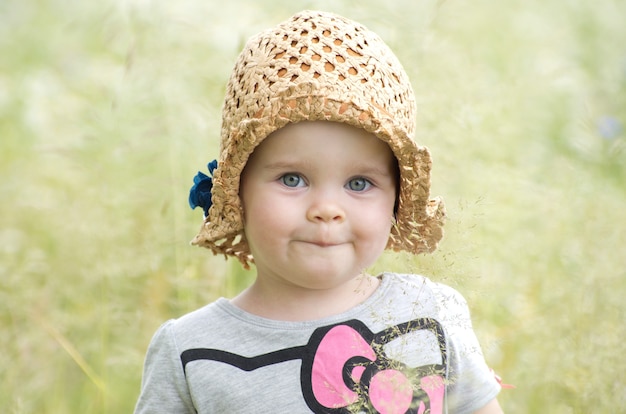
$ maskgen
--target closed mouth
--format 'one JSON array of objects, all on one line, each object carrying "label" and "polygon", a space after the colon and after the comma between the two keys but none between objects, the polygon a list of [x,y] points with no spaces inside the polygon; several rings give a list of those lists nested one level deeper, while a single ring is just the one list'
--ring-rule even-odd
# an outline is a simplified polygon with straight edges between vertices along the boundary
[{"label": "closed mouth", "polygon": [[303,241],[303,243],[304,243],[324,248],[338,246],[344,243],[334,242],[330,242],[324,241],[314,240],[312,241]]}]

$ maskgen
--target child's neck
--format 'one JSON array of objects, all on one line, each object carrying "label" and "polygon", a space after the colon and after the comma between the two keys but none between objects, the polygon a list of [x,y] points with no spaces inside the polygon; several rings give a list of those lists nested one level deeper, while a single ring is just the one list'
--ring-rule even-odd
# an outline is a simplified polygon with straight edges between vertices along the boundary
[{"label": "child's neck", "polygon": [[363,302],[372,295],[380,283],[380,279],[367,275],[359,275],[348,283],[331,289],[321,290],[304,289],[295,287],[279,290],[265,285],[258,280],[251,286],[231,300],[232,304],[249,313],[269,319],[288,321],[298,321],[317,320],[342,313]]}]

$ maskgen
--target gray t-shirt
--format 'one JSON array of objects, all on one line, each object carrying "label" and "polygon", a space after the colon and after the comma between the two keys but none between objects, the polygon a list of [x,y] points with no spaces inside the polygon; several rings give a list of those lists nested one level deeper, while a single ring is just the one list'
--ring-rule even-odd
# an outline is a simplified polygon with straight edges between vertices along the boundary
[{"label": "gray t-shirt", "polygon": [[341,314],[315,321],[293,322],[270,320],[250,314],[234,306],[224,298],[161,326],[153,337],[146,356],[141,393],[135,410],[136,414],[155,413],[422,413],[472,413],[497,396],[500,386],[486,364],[471,324],[468,307],[463,297],[453,289],[420,276],[385,273],[377,290],[363,303]]}]

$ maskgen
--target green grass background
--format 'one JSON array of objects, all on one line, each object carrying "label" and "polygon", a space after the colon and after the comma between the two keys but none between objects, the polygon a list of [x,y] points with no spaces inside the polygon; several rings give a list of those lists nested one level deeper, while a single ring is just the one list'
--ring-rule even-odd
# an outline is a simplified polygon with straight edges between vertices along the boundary
[{"label": "green grass background", "polygon": [[503,391],[499,400],[508,413],[617,413],[626,405],[625,315],[626,273],[626,1],[586,0],[310,1],[265,0],[99,1],[28,0],[0,2],[0,411],[8,413],[119,413],[132,411],[139,389],[143,359],[149,339],[160,323],[240,290],[252,277],[237,265],[188,244],[201,222],[201,212],[188,209],[187,196],[193,175],[217,155],[220,111],[226,80],[245,39],[307,7],[334,11],[360,21],[379,34],[395,50],[413,82],[419,105],[417,139],[434,154],[433,193],[444,196],[449,210],[446,239],[432,256],[385,255],[372,271],[385,269],[423,273],[458,288],[468,298],[477,332],[489,363],[516,389]]}]

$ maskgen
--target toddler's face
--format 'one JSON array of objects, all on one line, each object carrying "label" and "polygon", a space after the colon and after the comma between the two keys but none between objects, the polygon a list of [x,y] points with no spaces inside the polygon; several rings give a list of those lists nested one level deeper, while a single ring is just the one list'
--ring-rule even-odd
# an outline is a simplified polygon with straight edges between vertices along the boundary
[{"label": "toddler's face", "polygon": [[326,122],[302,122],[289,125],[270,135],[254,150],[242,174],[240,194],[244,208],[245,232],[257,269],[257,277],[307,289],[326,289],[335,287],[353,279],[374,262],[386,246],[391,226],[396,195],[397,168],[394,156],[387,144],[364,130],[338,123]]}]

